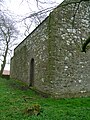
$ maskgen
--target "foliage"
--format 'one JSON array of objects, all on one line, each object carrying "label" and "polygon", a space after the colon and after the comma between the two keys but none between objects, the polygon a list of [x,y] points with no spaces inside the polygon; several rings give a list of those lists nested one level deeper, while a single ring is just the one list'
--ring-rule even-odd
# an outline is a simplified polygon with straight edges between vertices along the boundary
[{"label": "foliage", "polygon": [[[16,82],[13,80],[8,80],[0,78],[0,119],[3,120],[38,120],[89,120],[90,118],[90,99],[89,97],[85,98],[79,98],[65,99],[61,99],[45,98],[37,94],[33,91],[27,88],[28,89],[24,89],[26,87],[23,83],[23,89],[21,83],[17,82]],[[34,108],[33,109],[37,108],[37,107],[41,109],[42,107],[42,111],[39,115],[35,114],[31,115],[27,113],[26,115],[25,110],[28,112],[30,108]]]}]

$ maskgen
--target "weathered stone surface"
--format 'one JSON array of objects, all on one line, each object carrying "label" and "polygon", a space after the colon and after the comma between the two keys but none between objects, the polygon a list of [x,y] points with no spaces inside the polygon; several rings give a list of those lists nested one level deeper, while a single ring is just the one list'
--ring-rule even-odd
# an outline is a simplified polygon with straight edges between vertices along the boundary
[{"label": "weathered stone surface", "polygon": [[17,47],[14,52],[14,56],[11,60],[11,78],[19,79],[20,80],[27,83],[29,86],[31,81],[30,74],[32,68],[31,67],[30,69],[32,57],[34,60],[34,72],[33,70],[34,80],[33,79],[34,84],[33,87],[38,90],[45,93],[50,94],[55,97],[70,97],[85,96],[90,95],[90,50],[88,45],[88,49],[86,53],[81,52],[82,43],[86,40],[90,33],[90,25],[89,27],[90,21],[90,11],[89,7],[90,2],[89,1],[87,2],[82,2],[80,5],[79,10],[78,10],[74,21],[73,30],[72,29],[73,16],[75,11],[74,10],[75,4],[69,4],[64,6],[65,2],[64,2],[53,11],[32,33],[18,46]]}]

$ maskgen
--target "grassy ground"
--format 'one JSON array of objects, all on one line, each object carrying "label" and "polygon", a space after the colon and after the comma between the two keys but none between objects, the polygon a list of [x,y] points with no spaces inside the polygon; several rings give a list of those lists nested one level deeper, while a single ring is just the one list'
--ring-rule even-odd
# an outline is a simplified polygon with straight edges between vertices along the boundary
[{"label": "grassy ground", "polygon": [[[15,81],[9,80],[4,79],[0,78],[0,120],[90,120],[90,99],[89,97],[87,98],[64,99],[60,99],[56,100],[51,98],[44,98],[37,94],[33,91],[29,89],[23,85],[22,85],[23,87],[20,86],[20,83],[17,82],[17,85]],[[40,108],[39,114],[35,113],[36,114],[31,115],[30,111],[32,111],[33,106],[35,107],[39,106]],[[35,110],[34,112],[36,112]]]}]

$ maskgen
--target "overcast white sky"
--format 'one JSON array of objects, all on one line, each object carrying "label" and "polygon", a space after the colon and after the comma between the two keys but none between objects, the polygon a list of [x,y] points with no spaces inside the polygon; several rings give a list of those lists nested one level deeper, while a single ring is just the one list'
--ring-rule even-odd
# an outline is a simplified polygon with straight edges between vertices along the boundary
[{"label": "overcast white sky", "polygon": [[[22,17],[29,14],[29,13],[33,11],[37,11],[37,5],[35,1],[37,0],[28,0],[29,1],[31,2],[29,7],[29,5],[28,5],[26,1],[28,1],[26,0],[4,0],[5,2],[5,4],[7,7],[11,12],[12,13],[16,15],[21,15]],[[65,0],[53,0],[51,1],[58,3],[55,5],[57,5],[63,2]],[[10,69],[10,65],[6,65],[5,69],[8,70]],[[52,6],[51,4],[49,5],[45,5],[45,8],[49,8],[47,7]],[[45,0],[41,0],[43,1]]]},{"label": "overcast white sky", "polygon": [[[14,12],[15,14],[24,15],[27,13],[29,13],[27,12],[31,10],[30,9],[34,11],[36,10],[37,6],[36,1],[35,3],[36,0],[27,0],[29,1],[30,1],[30,6],[28,5],[26,1],[28,1],[26,0],[5,0],[5,2],[10,10]],[[55,2],[59,4],[65,0],[53,0],[51,1]],[[45,5],[45,7],[49,7],[47,6]],[[43,1],[45,0],[41,0]],[[50,0],[46,0],[48,1]],[[50,6],[52,6],[51,4]],[[23,1],[23,2],[22,3],[22,1]]]}]

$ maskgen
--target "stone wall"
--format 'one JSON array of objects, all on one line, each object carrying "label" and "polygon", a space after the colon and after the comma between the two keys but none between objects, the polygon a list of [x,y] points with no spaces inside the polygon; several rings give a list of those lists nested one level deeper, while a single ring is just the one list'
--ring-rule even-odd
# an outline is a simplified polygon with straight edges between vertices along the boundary
[{"label": "stone wall", "polygon": [[[54,10],[33,32],[15,49],[15,53],[14,56],[11,61],[11,77],[17,79],[21,80],[25,82],[29,85],[30,85],[31,61],[33,58],[34,62],[34,82],[33,87],[38,90],[42,92],[50,94],[55,97],[70,97],[85,96],[90,95],[90,52],[89,45],[86,53],[81,52],[82,46],[82,45],[89,35],[90,34],[89,17],[89,6],[88,2],[82,2],[78,11],[77,10],[78,13],[74,20],[72,16],[73,16],[75,12],[73,8],[75,7],[75,4],[70,4],[64,5],[65,3],[64,1],[62,4],[55,9]],[[77,4],[76,8],[79,5]]]},{"label": "stone wall", "polygon": [[[84,44],[84,41],[90,35],[89,16],[89,10],[88,12],[89,5],[87,1],[87,3],[82,2],[81,6],[78,11],[79,15],[76,15],[75,22],[74,20],[75,24],[73,26],[73,31],[72,28],[72,23],[73,9],[74,5],[73,4],[61,7],[56,8],[51,14],[51,25],[52,37],[52,41],[54,41],[54,43],[52,46],[53,54],[52,52],[52,57],[54,60],[53,68],[55,68],[54,71],[53,79],[51,80],[52,86],[52,93],[57,96],[68,96],[66,97],[75,96],[79,96],[81,92],[81,95],[85,95],[85,93],[90,95],[89,93],[90,91],[90,73],[89,75],[90,67],[90,50],[88,45],[88,49],[86,53],[83,53],[81,52],[82,48],[82,41]],[[83,40],[81,40],[82,38]]]},{"label": "stone wall", "polygon": [[49,28],[48,26],[49,22],[49,18],[45,18],[47,19],[41,23],[42,24],[38,26],[40,27],[38,27],[28,36],[27,37],[19,46],[18,45],[14,52],[14,56],[11,60],[11,78],[17,79],[21,80],[25,82],[29,85],[30,83],[30,64],[33,57],[34,61],[34,87],[38,88],[39,86],[39,89],[43,91],[44,88],[47,92],[47,89],[49,89],[48,83],[47,81],[49,76],[50,79],[50,72],[48,72],[48,69],[50,69],[49,64],[50,66],[49,61],[49,55],[48,50],[49,52],[49,46],[52,46],[50,45],[49,44],[48,37],[49,35],[48,30],[49,32]]},{"label": "stone wall", "polygon": [[15,52],[14,56],[11,60],[11,71],[10,69],[11,74],[10,72],[12,78],[18,79],[23,81],[24,82],[29,82],[27,81],[28,79],[28,67],[27,58],[28,60],[27,53],[27,48],[25,44],[22,48],[21,46],[21,50],[20,48],[17,52]]}]

